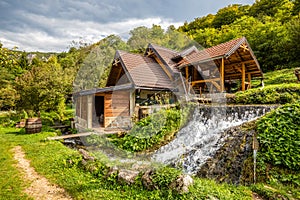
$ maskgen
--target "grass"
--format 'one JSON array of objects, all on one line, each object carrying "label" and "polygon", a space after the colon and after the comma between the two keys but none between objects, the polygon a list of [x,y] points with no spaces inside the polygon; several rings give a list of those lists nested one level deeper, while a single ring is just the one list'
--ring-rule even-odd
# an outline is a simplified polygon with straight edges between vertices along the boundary
[{"label": "grass", "polygon": [[[22,181],[22,177],[18,170],[14,167],[16,163],[13,158],[13,154],[11,150],[13,148],[14,144],[11,142],[7,142],[6,138],[1,136],[3,135],[1,133],[0,140],[0,175],[1,173],[0,180],[0,198],[1,200],[14,199],[28,199],[30,198],[21,191],[26,187],[27,183],[26,183]],[[12,129],[7,129],[8,132]],[[2,132],[1,128],[0,131]]]},{"label": "grass", "polygon": [[[264,82],[265,86],[281,84],[284,84],[297,83],[297,79],[294,73],[294,70],[297,68],[293,68],[289,69],[285,69],[273,71],[265,73],[264,74]],[[254,86],[256,86],[260,84],[260,81],[258,80],[254,80],[253,83]]]},{"label": "grass", "polygon": [[236,103],[245,104],[279,104],[292,103],[297,101],[300,100],[300,84],[280,84],[276,85],[269,85],[263,88],[256,88],[248,90],[241,92],[237,92],[235,95],[235,101]]},{"label": "grass", "polygon": [[0,199],[29,199],[22,191],[28,183],[24,183],[20,174],[14,167],[15,162],[11,150],[15,145],[21,145],[26,154],[26,158],[31,160],[31,164],[38,173],[46,177],[49,181],[63,187],[75,199],[165,199],[206,199],[214,197],[220,199],[251,199],[251,191],[245,187],[236,186],[225,184],[218,184],[211,180],[201,179],[195,178],[195,184],[190,188],[191,192],[185,195],[181,195],[169,189],[161,190],[156,190],[150,191],[145,189],[139,184],[131,186],[119,184],[101,180],[90,173],[78,167],[70,167],[66,164],[67,158],[73,155],[78,156],[78,152],[66,147],[58,141],[48,141],[44,138],[52,136],[56,133],[50,132],[44,132],[37,134],[25,134],[23,130],[19,130],[14,128],[8,128],[0,127],[0,142],[5,145],[1,145],[1,160],[0,171],[6,173],[1,173],[0,182],[1,186],[0,195]]}]

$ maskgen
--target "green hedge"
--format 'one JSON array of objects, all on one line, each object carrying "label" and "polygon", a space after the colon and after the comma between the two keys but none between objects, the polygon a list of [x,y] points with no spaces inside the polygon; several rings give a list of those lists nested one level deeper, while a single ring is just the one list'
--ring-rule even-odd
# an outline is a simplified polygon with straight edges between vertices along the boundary
[{"label": "green hedge", "polygon": [[235,103],[248,104],[282,104],[296,102],[294,101],[300,100],[300,84],[284,84],[280,85],[275,85],[267,86],[263,88],[258,88],[236,93],[235,96],[235,100],[234,98]]}]

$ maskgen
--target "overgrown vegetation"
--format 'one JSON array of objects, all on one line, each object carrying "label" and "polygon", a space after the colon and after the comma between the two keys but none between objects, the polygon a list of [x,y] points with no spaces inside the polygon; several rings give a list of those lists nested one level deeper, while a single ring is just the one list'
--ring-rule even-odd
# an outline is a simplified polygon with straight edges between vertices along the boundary
[{"label": "overgrown vegetation", "polygon": [[287,104],[269,113],[261,119],[257,121],[258,138],[260,145],[257,157],[258,172],[257,173],[259,182],[268,183],[273,187],[262,187],[261,185],[253,186],[254,191],[258,192],[268,199],[277,199],[279,194],[283,195],[288,198],[292,196],[298,199],[300,198],[300,194],[299,190],[300,184],[299,179],[300,181],[300,157],[299,153],[300,145],[300,123],[299,125],[300,117],[300,106],[299,102],[291,104]]},{"label": "overgrown vegetation", "polygon": [[136,152],[148,150],[153,150],[168,142],[173,138],[176,133],[185,123],[193,109],[193,105],[191,103],[185,107],[181,109],[174,108],[165,110],[163,109],[156,113],[152,114],[136,123],[130,131],[124,135],[113,135],[109,136],[111,142],[121,149],[132,152]]},{"label": "overgrown vegetation", "polygon": [[280,104],[291,103],[296,101],[300,99],[300,85],[298,84],[280,84],[278,85],[273,85],[267,86],[263,88],[256,88],[241,92],[237,92],[235,95],[235,101],[236,103],[249,104]]},{"label": "overgrown vegetation", "polygon": [[167,139],[166,137],[172,135],[176,131],[177,131],[180,125],[181,116],[180,110],[171,109],[169,110],[163,110],[159,112],[149,116],[139,121],[126,135],[122,137],[114,136],[111,137],[113,143],[118,147],[125,150],[133,152],[136,151],[142,151],[148,149],[161,142]]},{"label": "overgrown vegetation", "polygon": [[[300,156],[299,152],[300,146],[300,106],[299,102],[294,104],[287,104],[269,113],[257,122],[257,129],[259,133],[258,137],[261,145],[260,153],[264,155],[265,161],[270,163],[275,166],[281,166],[295,171],[299,171],[300,167]],[[300,187],[300,182],[298,182],[298,183]]]}]

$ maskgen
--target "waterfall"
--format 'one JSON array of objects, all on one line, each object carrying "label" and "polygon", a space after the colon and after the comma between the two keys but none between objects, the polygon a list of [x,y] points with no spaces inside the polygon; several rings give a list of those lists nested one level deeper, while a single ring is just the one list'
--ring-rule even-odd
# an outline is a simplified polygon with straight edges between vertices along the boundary
[{"label": "waterfall", "polygon": [[157,150],[152,156],[152,160],[166,164],[169,164],[177,167],[181,167],[186,173],[193,174],[203,165],[208,158],[212,157],[217,150],[223,145],[223,142],[226,137],[222,136],[222,132],[229,127],[236,126],[261,116],[271,109],[270,107],[260,106],[209,106],[205,107],[200,107],[194,110],[194,112],[188,124],[179,131],[175,139],[166,145]]}]

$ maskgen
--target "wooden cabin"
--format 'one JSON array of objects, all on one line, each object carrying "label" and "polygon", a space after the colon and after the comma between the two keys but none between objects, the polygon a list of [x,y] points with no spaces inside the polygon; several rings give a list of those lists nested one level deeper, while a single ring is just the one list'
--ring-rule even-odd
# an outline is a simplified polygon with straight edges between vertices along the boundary
[{"label": "wooden cabin", "polygon": [[245,37],[243,37],[203,50],[199,50],[194,46],[181,52],[177,52],[154,44],[149,44],[144,55],[130,53],[122,51],[117,51],[115,55],[107,82],[106,87],[82,91],[74,95],[76,106],[76,121],[81,127],[88,128],[96,128],[100,127],[116,129],[126,129],[131,127],[131,123],[133,119],[147,113],[142,113],[150,108],[153,112],[163,106],[174,103],[183,95],[188,95],[191,88],[198,94],[215,91],[220,92],[225,92],[229,90],[226,85],[232,81],[241,80],[241,90],[245,90],[251,88],[251,79],[254,77],[262,77],[263,75],[258,62],[255,57]]}]

